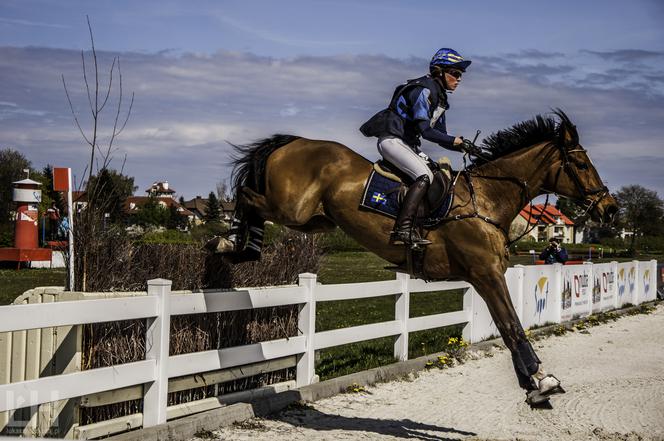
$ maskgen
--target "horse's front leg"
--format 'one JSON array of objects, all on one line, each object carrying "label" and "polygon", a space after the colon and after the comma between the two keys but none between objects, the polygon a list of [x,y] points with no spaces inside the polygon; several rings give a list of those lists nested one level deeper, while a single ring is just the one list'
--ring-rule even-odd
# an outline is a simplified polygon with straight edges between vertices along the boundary
[{"label": "horse's front leg", "polygon": [[498,268],[492,269],[471,271],[471,283],[485,302],[506,346],[510,350],[515,371],[520,387],[526,390],[526,401],[533,406],[542,405],[546,403],[551,395],[564,392],[558,379],[552,375],[548,375],[543,368],[541,362],[527,338],[512,303],[503,273]]}]

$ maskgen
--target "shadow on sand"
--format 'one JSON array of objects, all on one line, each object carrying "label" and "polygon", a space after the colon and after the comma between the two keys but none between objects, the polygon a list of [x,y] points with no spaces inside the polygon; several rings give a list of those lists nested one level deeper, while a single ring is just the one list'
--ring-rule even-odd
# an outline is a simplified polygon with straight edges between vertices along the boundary
[{"label": "shadow on sand", "polygon": [[[306,405],[298,405],[266,418],[285,422],[298,427],[313,429],[318,431],[335,430],[346,431],[369,432],[401,438],[435,441],[445,441],[456,440],[468,436],[475,436],[476,433],[459,430],[452,428],[444,427],[416,422],[408,419],[401,420],[347,417],[327,414]],[[457,434],[456,438],[448,438],[440,434]]]}]

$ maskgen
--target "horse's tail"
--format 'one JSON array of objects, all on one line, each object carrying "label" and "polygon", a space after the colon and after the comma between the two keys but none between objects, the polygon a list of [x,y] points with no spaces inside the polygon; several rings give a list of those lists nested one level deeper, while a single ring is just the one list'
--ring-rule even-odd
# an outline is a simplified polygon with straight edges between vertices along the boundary
[{"label": "horse's tail", "polygon": [[265,188],[265,170],[268,157],[277,149],[300,138],[292,135],[276,134],[269,138],[264,139],[251,144],[243,145],[237,145],[231,144],[234,148],[235,152],[232,163],[233,167],[231,178],[233,185],[233,189],[237,193],[242,186],[246,186],[259,193],[263,193]]}]

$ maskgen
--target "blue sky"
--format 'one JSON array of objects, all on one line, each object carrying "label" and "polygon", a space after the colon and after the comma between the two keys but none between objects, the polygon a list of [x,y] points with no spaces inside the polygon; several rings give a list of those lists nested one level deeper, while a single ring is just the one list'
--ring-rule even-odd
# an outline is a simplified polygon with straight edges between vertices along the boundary
[{"label": "blue sky", "polygon": [[[152,181],[166,179],[185,198],[206,194],[228,176],[229,147],[226,141],[243,144],[279,132],[340,141],[371,159],[378,157],[373,140],[362,137],[356,128],[386,104],[395,85],[426,72],[428,60],[439,47],[454,47],[475,62],[452,97],[448,123],[450,134],[470,136],[479,128],[485,135],[558,106],[565,110],[577,125],[583,141],[612,191],[626,184],[640,184],[664,194],[664,3],[660,1],[468,1],[464,2],[332,1],[141,1],[70,1],[2,0],[0,14],[0,148],[12,147],[24,153],[38,168],[47,163],[73,167],[76,174],[83,175],[88,151],[71,119],[60,77],[64,74],[84,128],[88,126],[79,51],[90,49],[85,14],[91,17],[100,63],[107,71],[114,56],[121,57],[124,94],[135,92],[134,110],[124,133],[115,141],[114,165],[119,168],[126,153],[125,172],[135,177],[141,193]],[[429,143],[424,149],[435,157],[445,152]],[[108,114],[102,127],[112,125],[112,115]]]}]

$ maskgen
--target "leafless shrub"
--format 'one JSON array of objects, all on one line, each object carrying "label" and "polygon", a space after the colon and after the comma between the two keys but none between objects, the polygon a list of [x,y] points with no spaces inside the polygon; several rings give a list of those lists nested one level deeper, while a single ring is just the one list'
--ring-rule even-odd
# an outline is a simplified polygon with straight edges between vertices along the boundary
[{"label": "leafless shrub", "polygon": [[[265,286],[296,283],[298,274],[318,271],[320,255],[317,237],[289,232],[273,244],[266,247],[260,262],[251,262],[230,266],[217,257],[206,254],[198,244],[133,244],[126,238],[100,252],[93,264],[113,268],[104,272],[101,267],[88,273],[98,278],[88,280],[88,285],[98,287],[94,290],[146,290],[146,280],[158,277],[172,279],[174,289],[188,289],[251,286]],[[297,305],[253,310],[179,316],[172,317],[171,328],[170,355],[176,355],[248,344],[297,335]],[[145,320],[85,325],[83,362],[84,370],[141,360],[145,359]],[[169,394],[169,405],[179,404],[222,394],[254,388],[294,378],[294,368],[254,376],[218,385],[204,386],[195,389]],[[143,411],[141,399],[93,408],[81,408],[81,422],[87,424]]]}]

